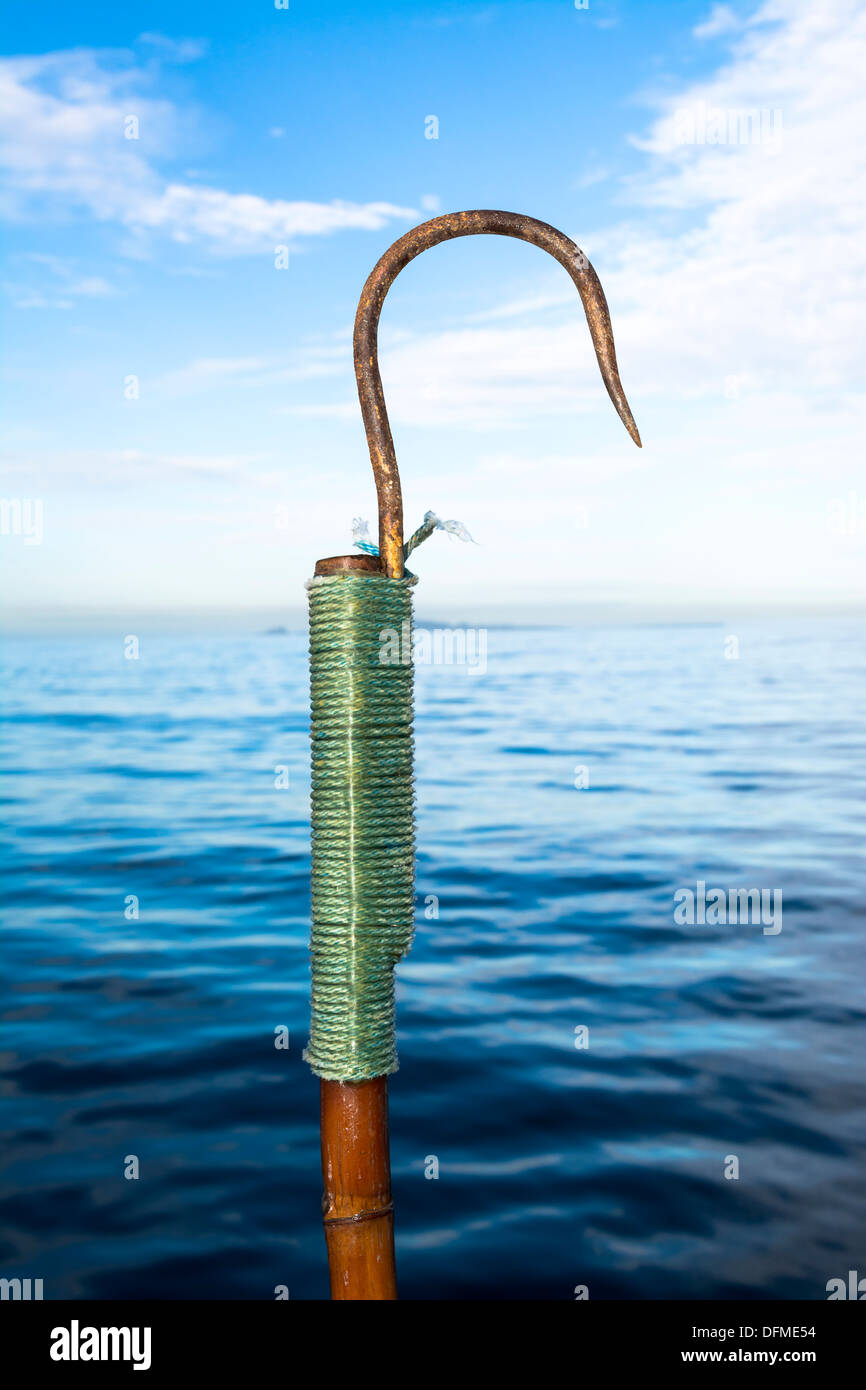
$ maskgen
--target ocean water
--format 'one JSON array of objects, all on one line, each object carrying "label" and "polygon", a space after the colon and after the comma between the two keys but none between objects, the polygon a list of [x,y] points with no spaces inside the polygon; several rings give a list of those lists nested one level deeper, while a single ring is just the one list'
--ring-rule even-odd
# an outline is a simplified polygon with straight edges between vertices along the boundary
[{"label": "ocean water", "polygon": [[[716,624],[489,630],[486,671],[421,665],[417,687],[418,911],[416,945],[397,973],[400,1070],[391,1083],[391,1132],[400,1288],[403,1298],[571,1299],[582,1284],[593,1298],[824,1298],[827,1279],[866,1269],[864,1206],[864,858],[866,633],[854,619],[735,624],[739,655]],[[307,675],[304,634],[185,638],[142,633],[139,660],[126,660],[121,637],[6,639],[3,652],[5,802],[0,1211],[0,1276],[43,1278],[45,1298],[271,1298],[280,1284],[297,1300],[328,1296],[320,1204],[316,1082],[303,1061],[308,1005]],[[763,888],[782,895],[782,926],[677,923],[674,894],[704,881],[709,888]],[[277,1028],[289,1028],[289,1050],[274,1048]],[[133,1154],[141,1176],[123,1177]]]}]

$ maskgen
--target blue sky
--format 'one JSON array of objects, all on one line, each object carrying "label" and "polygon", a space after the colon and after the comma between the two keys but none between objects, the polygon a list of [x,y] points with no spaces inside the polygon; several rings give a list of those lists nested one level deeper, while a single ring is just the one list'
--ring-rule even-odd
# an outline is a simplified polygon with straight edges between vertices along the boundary
[{"label": "blue sky", "polygon": [[485,5],[290,1],[290,5],[21,6],[5,23],[0,164],[4,237],[3,496],[8,502],[0,545],[7,601],[22,622],[89,610],[296,609],[316,557],[350,549],[352,517],[375,518],[375,499],[351,371],[351,321],[364,278],[387,245],[417,220],[473,205],[520,210],[561,227],[589,254],[608,292],[624,384],[645,443],[634,450],[600,384],[579,302],[563,270],[534,248],[495,238],[472,238],[430,251],[401,275],[385,307],[379,344],[411,529],[428,507],[464,522],[480,544],[469,548],[435,536],[416,557],[427,605],[605,603],[701,606],[863,604],[866,494],[862,473],[866,20],[853,0],[712,4],[543,0]]}]

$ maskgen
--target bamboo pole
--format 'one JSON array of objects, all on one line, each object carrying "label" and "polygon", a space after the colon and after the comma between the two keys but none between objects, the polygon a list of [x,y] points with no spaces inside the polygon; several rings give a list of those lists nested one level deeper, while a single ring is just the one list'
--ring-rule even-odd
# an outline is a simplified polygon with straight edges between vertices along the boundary
[{"label": "bamboo pole", "polygon": [[389,1151],[388,1110],[388,1080],[385,1076],[356,1084],[321,1080],[321,1135],[324,1223],[329,1264],[332,1300],[393,1300],[397,1298]]},{"label": "bamboo pole", "polygon": [[[390,1165],[387,1075],[363,1082],[320,1081],[321,1156],[323,1183],[323,1218],[329,1266],[331,1298],[337,1301],[384,1301],[397,1299]],[[314,566],[317,577],[343,572],[382,573],[378,557],[357,554],[324,558]]]}]

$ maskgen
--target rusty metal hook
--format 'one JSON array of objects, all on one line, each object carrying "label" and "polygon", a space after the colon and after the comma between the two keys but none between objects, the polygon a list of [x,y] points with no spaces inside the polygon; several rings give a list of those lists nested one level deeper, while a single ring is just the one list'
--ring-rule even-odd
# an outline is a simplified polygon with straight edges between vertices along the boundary
[{"label": "rusty metal hook", "polygon": [[637,446],[641,447],[640,437],[619,378],[611,322],[603,289],[591,264],[574,242],[550,225],[521,214],[492,210],[474,210],[443,215],[417,226],[393,243],[374,267],[361,293],[354,328],[354,362],[360,403],[376,485],[379,509],[379,554],[385,575],[400,577],[403,573],[403,519],[401,486],[378,363],[378,324],[385,296],[399,272],[421,252],[445,240],[475,234],[497,234],[524,240],[547,251],[567,270],[580,295],[604,383],[621,420]]}]

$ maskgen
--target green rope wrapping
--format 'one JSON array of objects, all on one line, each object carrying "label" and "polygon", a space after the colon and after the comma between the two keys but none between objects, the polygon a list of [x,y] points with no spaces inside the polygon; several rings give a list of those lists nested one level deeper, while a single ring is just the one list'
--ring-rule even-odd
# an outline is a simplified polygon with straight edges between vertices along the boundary
[{"label": "green rope wrapping", "polygon": [[315,1074],[327,1080],[362,1081],[396,1071],[394,967],[412,945],[414,909],[413,685],[411,580],[347,572],[314,579],[308,587],[310,608],[312,783],[311,808],[312,878],[312,1010],[310,1043],[304,1054]]}]

